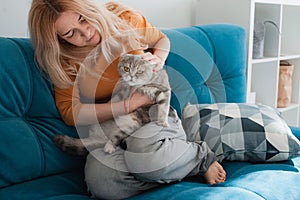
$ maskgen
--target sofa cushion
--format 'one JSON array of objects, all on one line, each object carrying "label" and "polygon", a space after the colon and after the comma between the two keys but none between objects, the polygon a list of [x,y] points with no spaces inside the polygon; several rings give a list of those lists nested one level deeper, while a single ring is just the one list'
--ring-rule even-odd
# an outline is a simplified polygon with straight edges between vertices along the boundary
[{"label": "sofa cushion", "polygon": [[68,172],[57,174],[27,181],[17,184],[6,187],[0,189],[0,199],[7,200],[5,199],[18,200],[22,200],[20,199],[29,200],[75,200],[86,200],[90,199],[87,193],[87,189],[84,183],[84,179],[83,174],[76,170]]},{"label": "sofa cushion", "polygon": [[196,182],[181,181],[175,184],[171,184],[167,186],[145,193],[135,197],[130,198],[130,200],[177,200],[187,199],[188,200],[223,200],[228,199],[243,200],[241,199],[250,200],[265,200],[259,194],[255,194],[254,192],[246,190],[242,188],[236,187],[216,187],[210,186]]},{"label": "sofa cushion", "polygon": [[227,178],[225,182],[213,185],[209,185],[201,183],[201,176],[196,176],[190,177],[174,184],[171,184],[157,188],[135,197],[130,198],[130,200],[149,200],[153,199],[176,200],[186,199],[191,200],[213,200],[218,199],[223,200],[227,199],[234,200],[252,200],[287,199],[296,200],[300,195],[300,191],[298,188],[298,183],[300,179],[299,171],[300,163],[300,157],[296,157],[288,161],[276,163],[260,163],[262,164],[234,161],[224,161],[222,164],[226,172]]},{"label": "sofa cushion", "polygon": [[243,103],[220,103],[216,104],[188,104],[183,111],[182,122],[188,136],[188,139],[192,141],[199,140],[205,141],[221,162],[223,159],[230,160],[235,160],[257,162],[270,162],[286,160],[291,157],[300,154],[300,142],[292,133],[285,121],[281,118],[276,110],[268,106],[247,104]]}]

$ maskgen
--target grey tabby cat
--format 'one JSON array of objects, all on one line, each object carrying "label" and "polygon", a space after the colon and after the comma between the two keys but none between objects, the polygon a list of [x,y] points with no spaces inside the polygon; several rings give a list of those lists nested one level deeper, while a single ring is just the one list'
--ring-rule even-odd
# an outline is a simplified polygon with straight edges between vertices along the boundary
[{"label": "grey tabby cat", "polygon": [[177,114],[175,110],[170,107],[170,101],[171,91],[166,70],[161,70],[157,72],[152,71],[155,66],[147,61],[142,59],[140,55],[126,54],[120,58],[118,69],[121,76],[121,89],[115,94],[113,96],[111,101],[114,102],[121,101],[130,97],[130,94],[135,90],[142,94],[147,96],[157,103],[153,106],[143,107],[138,109],[128,114],[117,116],[110,120],[105,121],[98,124],[91,125],[89,129],[89,137],[80,139],[71,137],[64,135],[56,135],[54,139],[55,144],[61,149],[69,153],[80,155],[84,155],[88,154],[88,151],[104,146],[104,152],[113,153],[118,145],[127,137],[145,124],[155,120],[159,126],[168,127],[168,116],[175,118],[177,118]]}]

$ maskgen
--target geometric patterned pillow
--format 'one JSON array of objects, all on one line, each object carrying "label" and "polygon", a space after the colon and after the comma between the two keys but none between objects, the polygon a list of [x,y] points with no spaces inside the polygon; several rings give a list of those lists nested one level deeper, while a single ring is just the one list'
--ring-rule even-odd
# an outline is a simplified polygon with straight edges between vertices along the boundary
[{"label": "geometric patterned pillow", "polygon": [[289,127],[276,110],[268,106],[242,103],[218,103],[214,104],[187,104],[184,108],[182,114],[182,123],[187,135],[188,141],[194,141],[201,140],[206,142],[211,149],[216,155],[218,161],[227,160],[232,160],[255,162],[272,162],[286,160],[293,156],[300,155],[300,142],[292,133]]}]

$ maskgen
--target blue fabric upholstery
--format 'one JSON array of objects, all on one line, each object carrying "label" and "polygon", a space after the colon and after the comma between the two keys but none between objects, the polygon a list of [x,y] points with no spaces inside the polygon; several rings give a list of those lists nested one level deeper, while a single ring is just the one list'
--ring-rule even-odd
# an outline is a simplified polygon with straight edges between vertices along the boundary
[{"label": "blue fabric upholstery", "polygon": [[246,37],[243,29],[228,25],[218,25],[218,29],[213,25],[206,25],[204,26],[199,26],[168,30],[164,31],[168,36],[172,42],[169,56],[166,62],[166,68],[169,75],[170,82],[172,89],[172,104],[177,110],[180,115],[182,109],[187,102],[194,103],[238,102],[245,102],[246,94],[245,59],[245,41],[242,39]]},{"label": "blue fabric upholstery", "polygon": [[[15,38],[0,38],[0,75],[1,79],[0,90],[0,156],[1,160],[0,169],[0,199],[41,199],[78,200],[89,199],[84,180],[83,170],[85,159],[63,153],[53,144],[52,139],[54,135],[61,132],[73,136],[77,136],[76,130],[64,124],[56,109],[53,96],[53,89],[50,81],[38,68],[35,62],[29,39]],[[243,29],[234,25],[214,24],[192,27],[163,30],[169,37],[171,41],[171,51],[166,63],[166,68],[169,75],[172,88],[172,105],[181,113],[182,108],[187,102],[196,103],[230,102],[244,102],[246,93],[246,82],[245,33]],[[300,180],[299,176],[300,158],[298,157],[284,162],[269,164],[253,164],[245,162],[223,162],[228,177],[226,182],[212,186],[202,183],[200,177],[194,177],[146,192],[130,199],[252,199],[294,199],[300,196],[300,190],[296,188]],[[294,127],[292,129],[299,139],[300,128]]]},{"label": "blue fabric upholstery", "polygon": [[[33,57],[33,52],[29,39],[14,39],[0,38],[0,75],[1,79],[0,92],[0,132],[1,136],[0,145],[0,156],[1,160],[0,171],[0,199],[38,199],[56,194],[64,195],[68,191],[74,191],[78,193],[86,194],[86,191],[82,176],[83,159],[65,154],[53,145],[52,139],[55,134],[60,133],[65,133],[73,136],[77,136],[75,128],[66,126],[61,119],[54,102],[52,86],[48,79],[45,78],[35,64]],[[46,195],[52,188],[55,193],[50,192]],[[69,177],[76,177],[68,181]],[[45,194],[40,192],[46,189]]]}]

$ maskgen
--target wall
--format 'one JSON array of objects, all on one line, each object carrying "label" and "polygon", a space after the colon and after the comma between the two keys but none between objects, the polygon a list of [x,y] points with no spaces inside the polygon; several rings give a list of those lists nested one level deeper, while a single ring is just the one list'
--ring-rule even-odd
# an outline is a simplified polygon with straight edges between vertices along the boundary
[{"label": "wall", "polygon": [[[188,26],[193,24],[193,18],[194,14],[193,9],[195,0],[118,0],[122,3],[139,10],[144,14],[151,23],[157,27],[162,28],[166,28],[181,27]],[[0,36],[9,37],[28,37],[28,32],[27,19],[29,8],[30,8],[31,0],[1,0],[0,13]],[[101,2],[108,2],[108,0],[104,0]]]},{"label": "wall", "polygon": [[28,12],[31,2],[31,0],[0,0],[1,1],[0,10],[0,36],[8,36],[21,37],[25,37],[28,35],[27,26],[27,16]]}]

